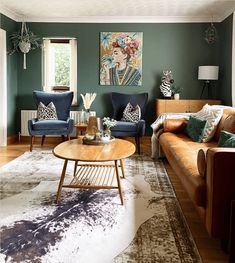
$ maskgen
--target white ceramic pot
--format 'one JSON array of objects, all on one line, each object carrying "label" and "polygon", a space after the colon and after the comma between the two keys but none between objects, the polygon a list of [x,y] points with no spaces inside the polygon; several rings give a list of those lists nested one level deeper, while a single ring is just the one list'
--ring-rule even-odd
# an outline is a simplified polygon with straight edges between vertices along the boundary
[{"label": "white ceramic pot", "polygon": [[181,99],[180,98],[180,94],[179,93],[175,93],[174,95],[174,99],[177,100]]},{"label": "white ceramic pot", "polygon": [[19,43],[19,47],[22,53],[28,53],[30,51],[31,47],[31,43],[29,42],[24,41],[20,41]]}]

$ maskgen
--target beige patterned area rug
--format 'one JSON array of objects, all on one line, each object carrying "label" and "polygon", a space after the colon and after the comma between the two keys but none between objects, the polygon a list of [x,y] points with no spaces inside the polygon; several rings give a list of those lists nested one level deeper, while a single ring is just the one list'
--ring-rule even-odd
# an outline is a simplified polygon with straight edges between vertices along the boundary
[{"label": "beige patterned area rug", "polygon": [[[122,179],[125,206],[121,206],[118,190],[93,190],[63,189],[61,202],[56,206],[55,198],[63,164],[63,160],[54,157],[51,151],[33,151],[32,153],[28,152],[1,168],[0,175],[1,182],[0,221],[1,232],[0,237],[0,262],[10,262],[81,263],[123,263],[190,262],[202,262],[194,242],[185,221],[164,167],[161,161],[154,162],[150,157],[143,155],[136,155],[124,160],[126,179]],[[71,179],[73,170],[73,163],[69,162],[66,176],[67,180]]]}]

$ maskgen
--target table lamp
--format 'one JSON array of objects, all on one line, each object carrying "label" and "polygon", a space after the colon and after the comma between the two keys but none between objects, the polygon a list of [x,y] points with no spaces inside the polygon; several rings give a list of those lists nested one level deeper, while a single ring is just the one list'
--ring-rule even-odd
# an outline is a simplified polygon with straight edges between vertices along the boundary
[{"label": "table lamp", "polygon": [[198,71],[198,78],[199,80],[203,80],[205,81],[203,87],[200,97],[201,100],[205,87],[206,88],[208,89],[208,98],[209,96],[209,90],[211,86],[211,80],[218,80],[219,66],[199,66]]}]

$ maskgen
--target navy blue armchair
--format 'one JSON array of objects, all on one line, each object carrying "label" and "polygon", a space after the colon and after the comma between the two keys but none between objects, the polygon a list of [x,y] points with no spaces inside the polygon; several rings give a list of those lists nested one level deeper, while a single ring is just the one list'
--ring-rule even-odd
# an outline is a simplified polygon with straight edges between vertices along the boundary
[{"label": "navy blue armchair", "polygon": [[[144,118],[148,97],[148,93],[132,94],[125,94],[113,92],[111,94],[111,100],[113,108],[113,114],[112,118],[113,118],[118,121],[116,126],[111,128],[111,132],[114,137],[135,137],[136,144],[139,155],[140,153],[140,137],[142,137],[145,133],[145,122]],[[140,119],[137,123],[131,122],[121,121],[122,115],[123,117],[123,112],[125,108],[129,102],[134,106],[139,105],[141,109],[141,121]]]},{"label": "navy blue armchair", "polygon": [[66,135],[69,140],[70,138],[69,136],[73,130],[74,122],[70,117],[70,108],[72,103],[73,97],[73,92],[53,93],[49,93],[41,91],[33,91],[33,97],[38,108],[39,103],[42,102],[46,107],[52,101],[55,106],[58,119],[56,120],[49,120],[47,119],[43,120],[39,120],[36,118],[28,121],[28,130],[31,137],[30,144],[30,151],[32,151],[34,139],[35,136],[42,136],[41,146],[43,145],[46,135],[57,135],[62,136],[62,141]]}]

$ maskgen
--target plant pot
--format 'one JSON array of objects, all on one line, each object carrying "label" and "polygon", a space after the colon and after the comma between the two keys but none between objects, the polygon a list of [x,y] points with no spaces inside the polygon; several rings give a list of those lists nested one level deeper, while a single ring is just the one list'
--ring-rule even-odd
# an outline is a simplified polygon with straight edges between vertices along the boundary
[{"label": "plant pot", "polygon": [[31,47],[31,43],[29,42],[24,41],[20,41],[19,43],[19,47],[22,53],[28,53],[30,51]]},{"label": "plant pot", "polygon": [[110,140],[111,136],[111,130],[106,128],[103,132],[103,139]]},{"label": "plant pot", "polygon": [[175,93],[174,95],[174,99],[177,100],[181,99],[180,98],[180,94],[179,93]]}]

